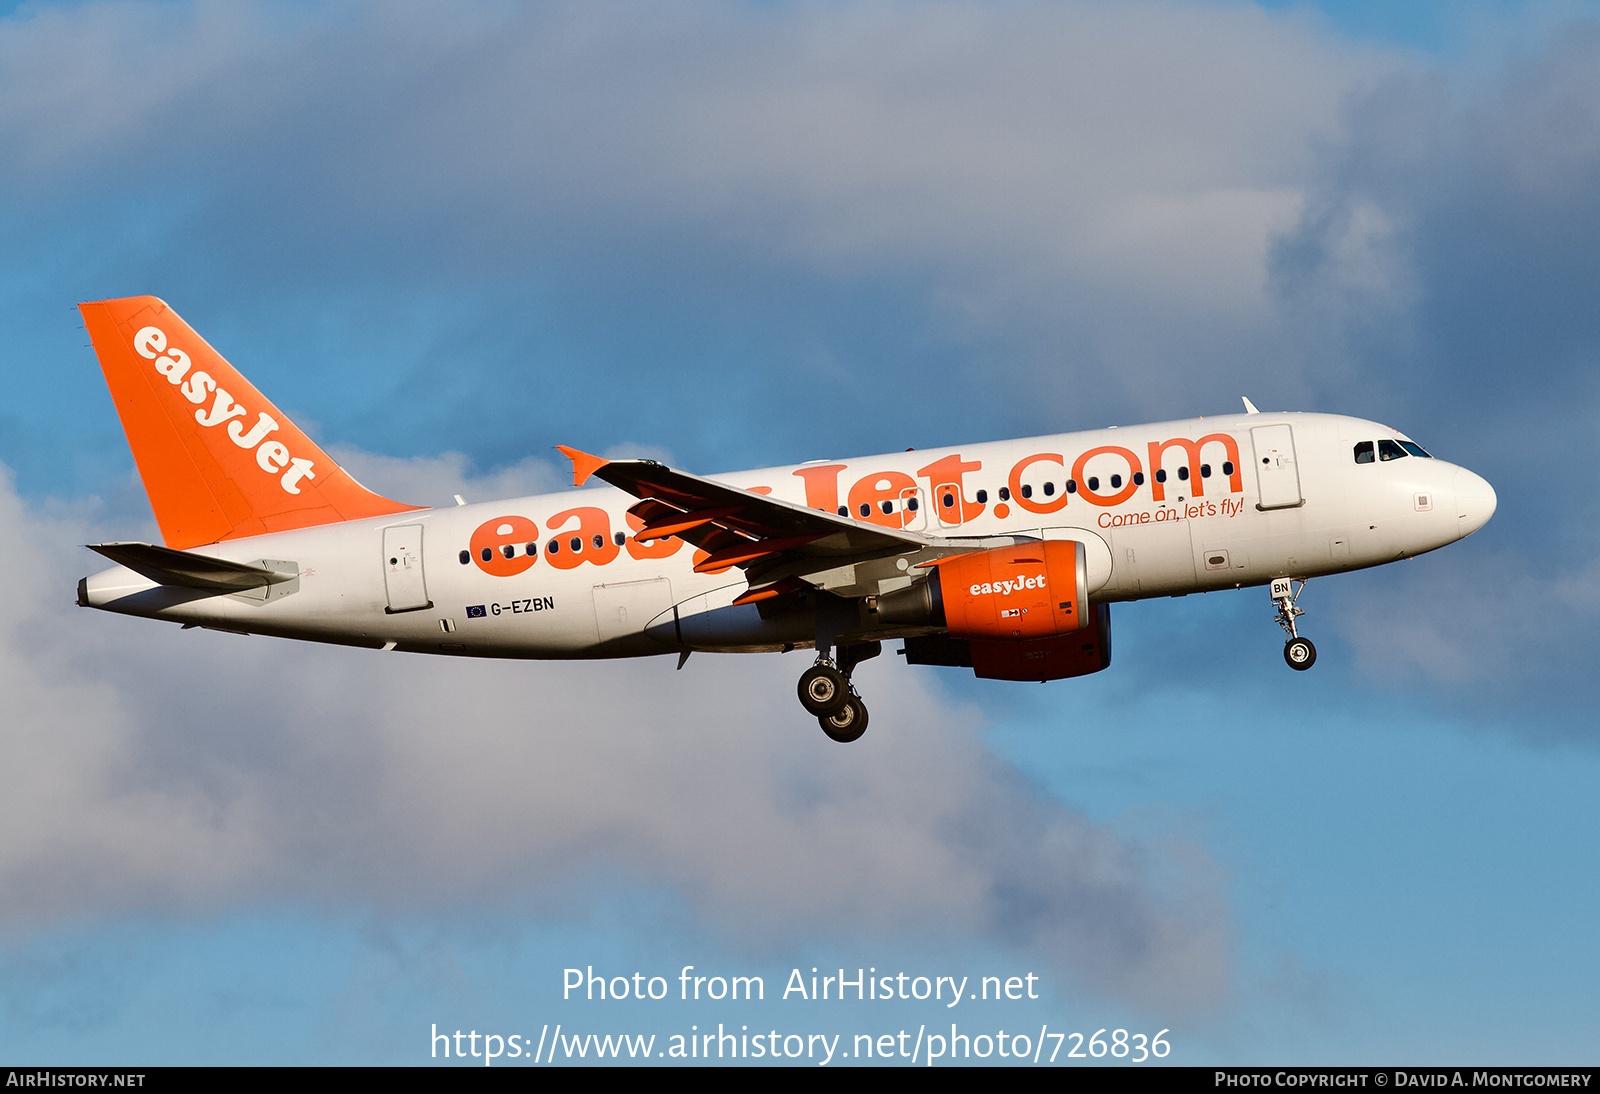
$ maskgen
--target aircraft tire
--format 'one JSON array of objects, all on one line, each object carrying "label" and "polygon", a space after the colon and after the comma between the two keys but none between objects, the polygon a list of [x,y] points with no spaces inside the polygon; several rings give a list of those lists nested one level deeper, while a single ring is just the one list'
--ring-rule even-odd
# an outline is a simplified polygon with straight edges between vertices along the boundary
[{"label": "aircraft tire", "polygon": [[841,743],[850,743],[859,739],[865,732],[868,722],[868,713],[864,704],[857,696],[849,696],[843,707],[832,716],[819,717],[818,721],[826,735],[833,741]]},{"label": "aircraft tire", "polygon": [[1289,641],[1284,648],[1284,657],[1287,664],[1294,670],[1303,671],[1312,667],[1316,659],[1316,649],[1309,639],[1298,637]]},{"label": "aircraft tire", "polygon": [[798,687],[799,700],[807,712],[818,718],[825,718],[834,715],[844,707],[851,697],[850,686],[844,675],[831,665],[817,664],[802,674]]}]

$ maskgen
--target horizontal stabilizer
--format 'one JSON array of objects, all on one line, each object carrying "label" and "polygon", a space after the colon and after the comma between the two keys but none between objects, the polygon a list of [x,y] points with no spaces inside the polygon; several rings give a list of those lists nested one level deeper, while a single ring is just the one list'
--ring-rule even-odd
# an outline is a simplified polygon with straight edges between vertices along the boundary
[{"label": "horizontal stabilizer", "polygon": [[257,566],[218,559],[186,551],[137,542],[120,542],[86,545],[92,550],[162,585],[235,592],[261,588],[295,580],[298,574],[290,572],[281,572]]}]

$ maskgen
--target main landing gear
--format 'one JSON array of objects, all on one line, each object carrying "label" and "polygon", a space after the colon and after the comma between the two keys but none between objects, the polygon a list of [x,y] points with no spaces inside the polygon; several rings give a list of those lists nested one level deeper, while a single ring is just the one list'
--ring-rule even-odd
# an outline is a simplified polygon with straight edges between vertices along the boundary
[{"label": "main landing gear", "polygon": [[1305,612],[1297,606],[1298,597],[1307,584],[1303,579],[1296,583],[1293,579],[1281,578],[1272,580],[1270,592],[1276,609],[1275,621],[1285,630],[1288,637],[1284,650],[1285,661],[1292,669],[1303,671],[1312,667],[1316,659],[1316,650],[1311,641],[1298,635],[1295,620]]},{"label": "main landing gear", "polygon": [[852,742],[860,738],[867,728],[868,718],[867,708],[850,682],[850,675],[860,662],[878,655],[881,651],[881,642],[869,642],[838,647],[837,663],[822,652],[814,665],[801,676],[798,687],[799,698],[803,707],[818,720],[821,727],[830,739],[842,743]]}]

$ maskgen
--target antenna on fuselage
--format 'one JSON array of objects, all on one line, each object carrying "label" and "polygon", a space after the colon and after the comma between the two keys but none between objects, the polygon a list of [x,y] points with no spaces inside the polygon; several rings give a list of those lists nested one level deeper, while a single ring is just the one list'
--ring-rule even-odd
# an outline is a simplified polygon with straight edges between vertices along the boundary
[{"label": "antenna on fuselage", "polygon": [[1259,414],[1260,412],[1252,402],[1246,397],[1241,396],[1246,412],[1249,415]]}]

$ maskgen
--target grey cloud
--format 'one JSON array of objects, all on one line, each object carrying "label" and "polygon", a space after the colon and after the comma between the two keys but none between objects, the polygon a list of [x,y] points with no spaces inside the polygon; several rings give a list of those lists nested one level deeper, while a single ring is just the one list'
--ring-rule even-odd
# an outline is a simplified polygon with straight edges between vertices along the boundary
[{"label": "grey cloud", "polygon": [[1400,406],[1440,420],[1465,415],[1475,427],[1535,405],[1542,413],[1571,407],[1574,393],[1589,407],[1595,394],[1586,364],[1600,341],[1600,318],[1591,305],[1600,282],[1600,78],[1600,23],[1575,23],[1562,28],[1542,51],[1509,60],[1487,76],[1396,76],[1349,107],[1343,139],[1329,147],[1300,225],[1280,241],[1274,260],[1275,286],[1328,357],[1347,363],[1325,386],[1344,397],[1357,385],[1376,383]]},{"label": "grey cloud", "polygon": [[1231,926],[1224,871],[1198,846],[1131,841],[1047,799],[984,751],[974,738],[979,713],[941,700],[929,678],[877,662],[862,671],[875,698],[873,728],[857,748],[834,747],[795,709],[795,658],[697,656],[679,673],[669,658],[586,664],[495,663],[414,658],[193,631],[72,608],[72,579],[95,564],[74,545],[97,533],[80,522],[42,520],[7,490],[0,497],[0,546],[31,579],[0,607],[0,678],[9,708],[0,737],[0,915],[11,936],[63,922],[136,911],[185,917],[266,900],[307,900],[400,910],[571,899],[600,874],[675,889],[705,922],[742,947],[779,948],[801,933],[822,940],[891,932],[988,941],[1037,951],[1085,987],[1169,1014],[1214,1010],[1227,995]]},{"label": "grey cloud", "polygon": [[1496,518],[1471,540],[1417,566],[1364,578],[1339,615],[1370,680],[1388,684],[1429,679],[1448,706],[1538,735],[1577,733],[1593,738],[1592,720],[1579,713],[1594,702],[1595,623],[1600,513],[1592,503],[1593,452],[1600,435],[1600,309],[1600,28],[1600,22],[1573,22],[1554,29],[1539,46],[1472,73],[1399,75],[1349,104],[1342,138],[1327,147],[1301,223],[1279,241],[1273,260],[1274,286],[1301,340],[1304,367],[1324,405],[1368,410],[1488,478],[1500,496]]},{"label": "grey cloud", "polygon": [[[1039,406],[1175,415],[1265,373],[1290,396],[1306,387],[1270,364],[1283,348],[1265,288],[1269,239],[1295,222],[1318,134],[1335,129],[1341,98],[1400,63],[1342,45],[1305,17],[1187,4],[924,5],[886,2],[860,5],[604,4],[463,8],[442,20],[435,5],[347,4],[285,12],[270,5],[177,4],[157,12],[90,5],[0,27],[18,67],[0,80],[0,145],[29,170],[11,186],[90,191],[111,177],[122,191],[187,194],[193,207],[180,230],[182,258],[248,282],[309,275],[340,281],[380,260],[398,277],[468,281],[534,272],[571,283],[595,278],[607,297],[632,288],[617,270],[654,267],[654,278],[688,277],[694,308],[712,309],[756,269],[784,287],[797,277],[911,287],[941,339],[969,342],[986,360],[980,377],[921,360],[924,378],[982,391],[1027,381]],[[647,310],[677,303],[653,283]],[[816,368],[797,353],[790,362],[804,378]],[[98,44],[81,57],[74,32]]]}]

